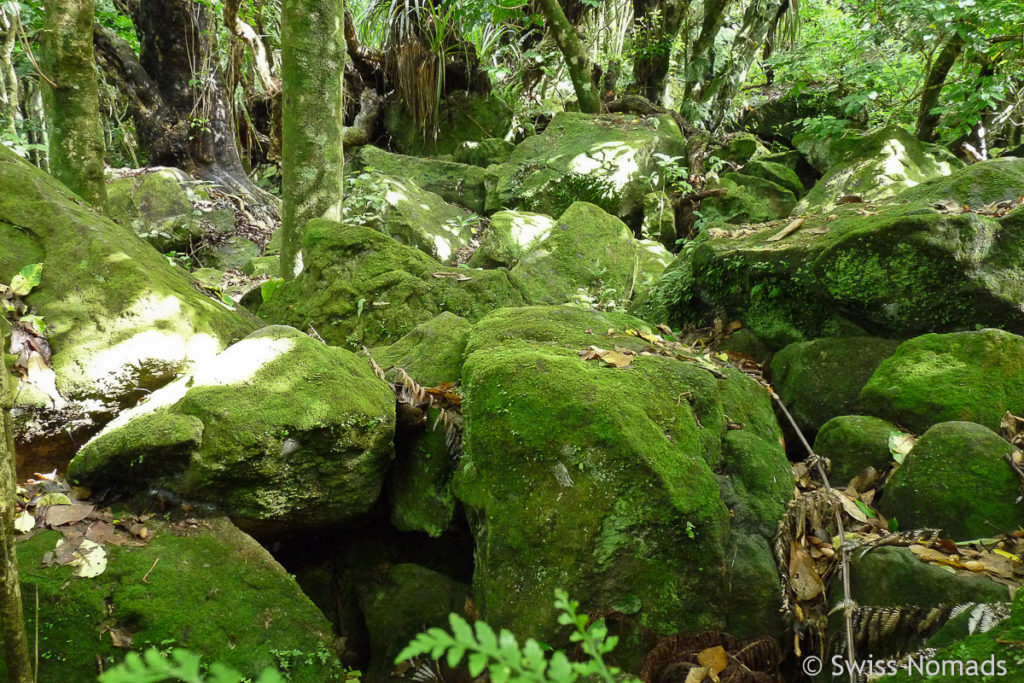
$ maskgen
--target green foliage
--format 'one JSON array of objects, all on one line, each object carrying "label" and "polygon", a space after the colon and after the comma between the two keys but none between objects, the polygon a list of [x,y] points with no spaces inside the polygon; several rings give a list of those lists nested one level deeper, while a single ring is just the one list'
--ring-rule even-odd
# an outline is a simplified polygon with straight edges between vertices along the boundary
[{"label": "green foliage", "polygon": [[514,635],[504,628],[497,635],[487,623],[478,620],[472,627],[458,614],[450,614],[451,634],[440,628],[434,628],[417,636],[396,658],[396,663],[426,654],[436,660],[444,656],[450,667],[458,666],[465,657],[471,677],[475,678],[486,670],[494,683],[571,683],[580,679],[600,680],[609,683],[630,679],[618,670],[605,664],[602,657],[614,649],[618,640],[616,636],[609,636],[603,618],[587,627],[588,615],[579,613],[579,602],[569,600],[566,591],[557,590],[555,605],[561,612],[558,618],[559,624],[572,627],[570,642],[578,643],[588,659],[582,662],[572,662],[562,650],[554,651],[548,658],[544,646],[530,638],[521,647]]},{"label": "green foliage", "polygon": [[[232,668],[216,662],[210,666],[208,672],[204,674],[199,655],[185,649],[173,649],[169,657],[165,657],[158,648],[152,647],[140,655],[132,651],[126,655],[124,662],[100,675],[98,679],[99,683],[156,683],[164,681],[181,681],[185,683],[241,683],[244,677]],[[279,672],[269,668],[261,673],[256,683],[284,683],[284,679]]]}]

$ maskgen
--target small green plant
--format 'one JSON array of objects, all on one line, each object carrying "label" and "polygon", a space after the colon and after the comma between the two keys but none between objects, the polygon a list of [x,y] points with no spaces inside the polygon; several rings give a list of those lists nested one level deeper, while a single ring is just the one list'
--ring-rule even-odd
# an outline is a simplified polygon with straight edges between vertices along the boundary
[{"label": "small green plant", "polygon": [[579,603],[570,600],[566,591],[556,590],[555,606],[561,611],[557,622],[573,629],[570,641],[579,644],[587,659],[581,662],[572,662],[562,650],[556,650],[548,657],[543,646],[534,639],[528,639],[521,647],[512,633],[505,629],[496,634],[488,624],[479,620],[472,626],[457,614],[450,614],[451,634],[436,627],[418,635],[396,658],[396,663],[427,654],[435,660],[445,656],[449,667],[458,666],[465,656],[470,675],[475,678],[487,670],[493,683],[572,683],[580,679],[600,680],[606,683],[616,683],[636,680],[605,663],[602,657],[614,649],[618,641],[617,636],[609,636],[603,618],[587,626],[588,615],[578,613]]},{"label": "small green plant", "polygon": [[671,156],[661,153],[653,153],[654,160],[659,170],[651,178],[652,188],[657,191],[685,194],[690,192],[694,189],[688,180],[688,168],[680,162],[685,158],[681,156]]},{"label": "small green plant", "polygon": [[[99,683],[157,683],[163,681],[181,681],[185,683],[240,683],[245,679],[238,671],[218,662],[211,665],[206,676],[202,673],[199,655],[185,649],[178,648],[171,650],[170,655],[166,657],[157,647],[151,647],[141,655],[132,651],[126,655],[124,662],[100,675],[98,679]],[[256,683],[284,683],[284,679],[276,670],[269,668],[261,673]]]}]

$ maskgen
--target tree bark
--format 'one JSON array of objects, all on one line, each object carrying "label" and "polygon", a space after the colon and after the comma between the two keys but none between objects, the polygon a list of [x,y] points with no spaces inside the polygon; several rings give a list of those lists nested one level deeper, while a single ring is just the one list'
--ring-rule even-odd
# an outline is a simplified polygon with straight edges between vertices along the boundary
[{"label": "tree bark", "polygon": [[20,108],[19,85],[13,62],[13,51],[20,26],[20,16],[17,2],[10,5],[0,5],[0,107],[0,113],[5,121],[9,132],[13,135],[17,136],[17,122],[20,118]]},{"label": "tree bark", "polygon": [[229,31],[247,46],[252,56],[256,74],[261,86],[265,92],[272,95],[281,88],[280,80],[273,76],[271,63],[265,44],[254,28],[238,16],[238,11],[241,0],[225,0],[223,14],[224,21]]},{"label": "tree bark", "polygon": [[213,14],[206,5],[195,0],[142,0],[128,5],[141,46],[138,60],[129,46],[112,32],[99,26],[94,29],[96,50],[100,62],[127,96],[141,144],[149,153],[149,164],[155,166],[175,166],[263,204],[277,203],[250,180],[241,164],[236,144],[231,99],[224,86],[223,74],[217,63],[216,28]]},{"label": "tree bark", "polygon": [[[10,412],[13,405],[13,396],[6,368],[0,366],[0,449],[0,623],[0,633],[2,637],[8,680],[12,683],[30,683],[33,679],[30,663],[23,611],[18,567],[14,544],[14,527],[16,487],[14,441]],[[6,349],[5,330],[6,323],[0,320],[0,349]]]},{"label": "tree bark", "polygon": [[685,76],[686,85],[685,94],[685,101],[692,98],[700,99],[704,86],[711,81],[714,70],[714,50],[715,38],[723,26],[731,0],[704,0],[704,14],[700,33],[694,43],[686,63]]},{"label": "tree bark", "polygon": [[653,103],[663,104],[673,44],[690,6],[689,0],[633,0],[634,22],[634,39],[639,42],[637,55],[634,60],[634,79],[641,92]]},{"label": "tree bark", "polygon": [[46,0],[43,69],[56,85],[43,87],[49,131],[50,174],[102,212],[105,208],[106,196],[103,133],[99,113],[98,92],[92,34],[94,0]]},{"label": "tree bark", "polygon": [[594,74],[593,66],[577,35],[575,27],[569,22],[558,0],[540,0],[541,9],[565,61],[579,103],[580,111],[587,113],[601,113],[601,97],[593,78]]},{"label": "tree bark", "polygon": [[916,128],[916,136],[920,141],[930,142],[935,139],[935,131],[941,115],[933,112],[938,103],[943,86],[950,71],[963,50],[964,40],[958,33],[954,33],[936,57],[927,73],[918,113]]},{"label": "tree bark", "polygon": [[343,0],[283,0],[281,15],[282,73],[283,91],[282,160],[283,239],[281,259],[282,277],[292,279],[301,269],[301,245],[306,223],[343,199],[344,166],[343,145],[344,128],[343,79],[346,51],[344,32],[345,21]]}]

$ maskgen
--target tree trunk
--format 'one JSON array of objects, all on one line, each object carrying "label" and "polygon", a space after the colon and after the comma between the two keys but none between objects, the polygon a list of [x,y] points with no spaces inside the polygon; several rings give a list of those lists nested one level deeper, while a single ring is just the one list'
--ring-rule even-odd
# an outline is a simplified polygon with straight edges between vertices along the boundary
[{"label": "tree trunk", "polygon": [[685,76],[686,85],[684,102],[690,99],[701,99],[703,89],[712,79],[714,71],[714,52],[715,38],[722,27],[727,15],[727,10],[731,0],[704,0],[704,13],[701,30],[691,49],[686,63]]},{"label": "tree trunk", "polygon": [[94,0],[48,0],[45,4],[44,71],[55,84],[44,87],[48,127],[50,131],[49,152],[51,174],[74,192],[102,211],[106,203],[103,134],[99,113],[98,92],[92,34]]},{"label": "tree trunk", "polygon": [[[16,493],[15,460],[13,433],[10,414],[14,399],[6,367],[0,367],[0,443],[0,623],[0,633],[2,637],[8,680],[12,683],[29,683],[33,681],[23,612],[17,559],[14,546],[14,525]],[[6,321],[0,321],[0,349],[7,349],[5,334]]]},{"label": "tree trunk", "polygon": [[13,62],[13,51],[20,26],[19,6],[16,2],[9,5],[0,5],[0,115],[6,123],[7,128],[12,135],[17,136],[17,122],[20,118],[20,108],[19,85]]},{"label": "tree trunk", "polygon": [[634,22],[634,39],[637,43],[637,54],[634,60],[634,79],[639,89],[653,104],[663,104],[673,44],[689,8],[689,0],[633,0]]},{"label": "tree trunk", "polygon": [[916,136],[920,141],[930,142],[935,139],[935,130],[940,119],[940,114],[933,112],[937,105],[945,82],[949,72],[962,52],[964,41],[958,32],[953,34],[936,57],[927,73],[919,109],[916,127]]},{"label": "tree trunk", "polygon": [[601,96],[593,80],[593,66],[577,35],[575,27],[569,22],[558,0],[540,0],[541,9],[565,61],[579,103],[580,111],[587,113],[601,113]]},{"label": "tree trunk", "polygon": [[301,246],[305,225],[311,219],[320,217],[329,207],[342,201],[344,176],[343,136],[344,132],[343,77],[346,55],[343,0],[283,0],[281,16],[282,73],[283,91],[282,162],[283,238],[281,260],[282,275],[286,280],[294,277],[301,268]]}]

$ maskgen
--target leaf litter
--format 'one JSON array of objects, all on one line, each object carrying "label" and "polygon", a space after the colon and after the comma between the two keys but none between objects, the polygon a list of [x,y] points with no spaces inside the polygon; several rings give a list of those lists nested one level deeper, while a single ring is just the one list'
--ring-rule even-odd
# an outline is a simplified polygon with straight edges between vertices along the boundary
[{"label": "leaf litter", "polygon": [[104,572],[107,566],[106,547],[110,545],[139,547],[147,545],[152,538],[152,533],[145,524],[153,515],[118,514],[117,518],[109,507],[100,507],[83,499],[91,495],[90,490],[71,486],[54,471],[49,473],[37,473],[18,488],[17,513],[15,519],[15,529],[26,538],[45,529],[59,531],[61,535],[52,551],[44,553],[43,566],[75,566],[75,576],[83,578],[95,577]]}]

